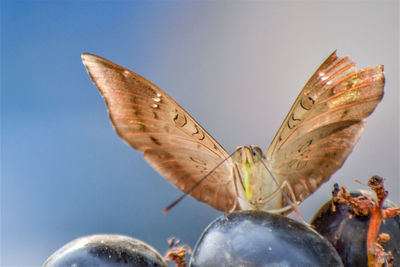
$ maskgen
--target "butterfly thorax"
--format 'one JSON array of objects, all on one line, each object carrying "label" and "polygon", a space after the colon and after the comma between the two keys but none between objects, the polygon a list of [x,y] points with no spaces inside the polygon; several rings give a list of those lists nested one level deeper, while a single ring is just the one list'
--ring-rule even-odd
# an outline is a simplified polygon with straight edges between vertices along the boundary
[{"label": "butterfly thorax", "polygon": [[238,200],[241,210],[261,210],[265,211],[270,210],[279,209],[281,206],[282,195],[277,184],[267,169],[268,164],[264,155],[259,147],[255,146],[241,146],[237,148],[233,158],[237,167],[236,180],[236,184],[238,195]]}]

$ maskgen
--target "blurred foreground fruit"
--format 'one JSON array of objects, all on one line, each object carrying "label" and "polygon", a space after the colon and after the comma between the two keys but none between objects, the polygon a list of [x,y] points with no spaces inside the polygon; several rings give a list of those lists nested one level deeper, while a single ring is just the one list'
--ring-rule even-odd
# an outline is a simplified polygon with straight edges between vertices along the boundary
[{"label": "blurred foreground fruit", "polygon": [[[311,223],[319,233],[332,243],[341,257],[345,266],[368,266],[367,253],[367,235],[370,219],[370,215],[362,216],[354,215],[352,208],[345,204],[335,204],[336,211],[332,211],[332,201],[330,200],[324,204],[311,221]],[[394,260],[393,266],[400,266],[400,217],[385,219],[380,228],[379,233],[385,233],[389,234],[390,238],[387,242],[381,243],[386,252],[391,252]],[[363,195],[375,199],[374,193],[363,190],[350,192],[352,197],[357,197]],[[395,207],[394,203],[386,199],[383,206],[384,209]]]},{"label": "blurred foreground fruit", "polygon": [[76,267],[87,266],[102,266],[106,267],[117,266],[161,266],[166,267],[167,265],[160,254],[154,249],[152,247],[141,241],[127,236],[106,234],[105,234],[82,237],[71,241],[55,252],[44,262],[43,267],[51,267],[72,266]]},{"label": "blurred foreground fruit", "polygon": [[195,247],[190,262],[190,266],[244,266],[248,267],[255,266],[342,266],[340,258],[332,245],[316,232],[308,227],[298,222],[283,216],[271,214],[266,212],[256,211],[241,211],[224,215],[218,218],[208,226],[202,234]]}]

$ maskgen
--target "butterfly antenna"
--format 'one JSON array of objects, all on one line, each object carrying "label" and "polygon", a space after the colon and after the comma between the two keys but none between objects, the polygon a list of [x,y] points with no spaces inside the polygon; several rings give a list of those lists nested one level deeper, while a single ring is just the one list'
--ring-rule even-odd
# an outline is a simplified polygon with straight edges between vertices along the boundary
[{"label": "butterfly antenna", "polygon": [[274,182],[278,187],[281,191],[286,200],[292,208],[296,214],[302,221],[304,223],[307,225],[309,225],[305,220],[301,214],[299,209],[297,203],[293,203],[293,202],[288,195],[284,190],[282,190],[281,186],[278,182],[274,175],[270,170],[265,163],[258,154],[258,153],[255,152],[251,146],[249,146],[254,155],[256,155],[259,160],[263,165],[268,172],[272,178]]},{"label": "butterfly antenna", "polygon": [[188,195],[192,192],[207,178],[219,167],[225,162],[233,156],[237,151],[236,149],[234,152],[233,152],[226,158],[219,163],[208,173],[191,187],[188,191],[183,193],[179,198],[174,201],[164,209],[163,208],[163,213],[166,214],[168,212],[175,206],[180,202]]}]

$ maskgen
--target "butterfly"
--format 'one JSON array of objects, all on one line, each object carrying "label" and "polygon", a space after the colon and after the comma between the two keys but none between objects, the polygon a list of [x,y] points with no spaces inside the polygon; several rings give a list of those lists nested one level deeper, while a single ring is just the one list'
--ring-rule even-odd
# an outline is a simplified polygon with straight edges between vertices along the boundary
[{"label": "butterfly", "polygon": [[[354,63],[348,57],[338,58],[335,51],[326,59],[309,80],[298,96],[265,154],[256,146],[240,146],[231,157],[181,106],[154,84],[141,76],[108,60],[88,53],[82,54],[82,60],[91,78],[105,100],[111,121],[119,136],[135,149],[143,152],[143,157],[160,173],[181,190],[217,209],[226,212],[237,210],[260,210],[284,213],[291,209],[291,201],[300,202],[315,191],[320,185],[328,180],[334,172],[340,168],[360,137],[365,125],[364,118],[370,114],[383,97],[384,77],[382,65],[357,71]],[[201,180],[207,175],[207,179]]]}]

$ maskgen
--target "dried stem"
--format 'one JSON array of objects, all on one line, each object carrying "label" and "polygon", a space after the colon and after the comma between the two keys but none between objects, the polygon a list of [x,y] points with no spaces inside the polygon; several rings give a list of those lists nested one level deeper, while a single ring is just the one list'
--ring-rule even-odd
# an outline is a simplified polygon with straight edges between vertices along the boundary
[{"label": "dried stem", "polygon": [[[372,176],[368,182],[368,186],[375,192],[377,199],[375,202],[367,197],[362,195],[358,197],[352,197],[350,193],[346,191],[346,187],[342,186],[340,190],[336,184],[333,193],[333,203],[341,204],[342,203],[352,207],[354,213],[359,216],[366,216],[370,215],[370,219],[367,237],[367,247],[368,267],[377,267],[384,266],[385,262],[389,267],[392,256],[391,252],[386,253],[380,243],[388,241],[391,237],[389,235],[384,233],[379,235],[379,231],[382,221],[387,218],[393,218],[400,215],[400,207],[383,209],[383,204],[388,194],[383,185],[383,178],[376,176]],[[335,210],[335,204],[331,207]]]},{"label": "dried stem", "polygon": [[385,262],[385,253],[383,248],[378,242],[378,236],[381,223],[383,218],[382,213],[383,207],[383,203],[388,193],[383,186],[383,178],[376,176],[372,176],[368,182],[368,186],[376,193],[377,199],[377,203],[371,208],[370,213],[371,216],[369,226],[367,237],[367,246],[368,266],[373,267],[377,267],[382,266]]}]

